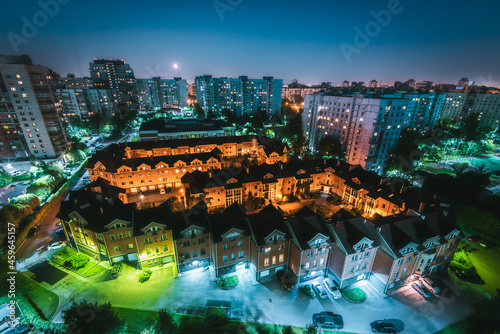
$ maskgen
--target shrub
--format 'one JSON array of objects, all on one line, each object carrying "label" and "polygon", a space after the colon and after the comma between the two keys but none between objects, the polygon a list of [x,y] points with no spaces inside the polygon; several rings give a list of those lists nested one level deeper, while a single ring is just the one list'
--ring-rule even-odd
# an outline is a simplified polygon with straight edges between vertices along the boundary
[{"label": "shrub", "polygon": [[28,205],[33,209],[37,208],[41,203],[39,198],[36,195],[32,194],[27,194],[23,195],[20,195],[12,199],[10,203],[13,204],[17,203],[25,205]]},{"label": "shrub", "polygon": [[139,276],[139,282],[142,283],[148,281],[152,274],[152,271],[150,270],[144,270]]},{"label": "shrub", "polygon": [[83,254],[81,254],[79,253],[72,257],[68,260],[69,265],[71,266],[73,270],[76,270],[81,268],[85,266],[89,261],[89,257]]},{"label": "shrub", "polygon": [[304,285],[303,284],[300,288],[302,292],[311,298],[314,298],[314,293],[309,283]]},{"label": "shrub", "polygon": [[205,324],[210,327],[222,327],[228,324],[228,318],[226,312],[219,308],[209,307],[211,308],[207,308],[207,311],[205,317]]}]

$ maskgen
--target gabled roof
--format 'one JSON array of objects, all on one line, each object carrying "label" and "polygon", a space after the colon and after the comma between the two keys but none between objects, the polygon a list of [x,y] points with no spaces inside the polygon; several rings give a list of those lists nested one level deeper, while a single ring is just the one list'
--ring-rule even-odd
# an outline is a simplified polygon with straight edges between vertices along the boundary
[{"label": "gabled roof", "polygon": [[348,220],[342,220],[337,222],[337,224],[332,224],[331,226],[334,232],[337,236],[344,249],[346,250],[347,254],[351,254],[356,252],[353,247],[359,243],[362,240],[366,238],[373,241],[372,247],[377,247],[379,244],[377,240],[376,233],[375,231],[363,217],[359,217]]},{"label": "gabled roof", "polygon": [[112,173],[116,173],[119,168],[123,166],[126,166],[130,168],[134,171],[136,171],[138,167],[144,164],[150,166],[153,170],[161,162],[168,164],[170,168],[176,163],[180,161],[184,162],[189,165],[193,160],[199,160],[205,163],[212,158],[218,159],[222,152],[217,148],[209,152],[163,156],[157,156],[138,158],[134,158],[128,159],[113,153],[112,149],[97,152],[89,161],[88,167],[92,168],[95,164],[99,162],[106,167],[106,172]]},{"label": "gabled roof", "polygon": [[222,235],[224,234],[233,228],[244,231],[244,235],[246,236],[250,234],[249,227],[247,223],[245,214],[244,210],[240,205],[235,202],[220,213],[216,213],[209,216],[208,220],[212,236],[212,238],[215,243],[222,242]]},{"label": "gabled roof", "polygon": [[294,215],[287,218],[287,222],[291,231],[296,244],[302,251],[310,249],[308,242],[309,242],[313,239],[320,233],[328,238],[329,236],[325,225],[325,221],[323,216],[314,212],[309,207],[305,206]]},{"label": "gabled roof", "polygon": [[258,246],[262,246],[268,243],[266,239],[270,234],[277,230],[278,231],[284,234],[286,239],[289,239],[290,236],[289,231],[284,219],[284,214],[282,210],[273,206],[271,203],[257,213],[248,215],[248,221],[254,240]]}]

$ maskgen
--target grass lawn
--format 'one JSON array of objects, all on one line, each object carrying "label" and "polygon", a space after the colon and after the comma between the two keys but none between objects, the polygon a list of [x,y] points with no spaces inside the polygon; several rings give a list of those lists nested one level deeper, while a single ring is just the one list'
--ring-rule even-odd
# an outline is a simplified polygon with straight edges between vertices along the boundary
[{"label": "grass lawn", "polygon": [[124,319],[127,323],[127,331],[130,333],[141,333],[145,329],[150,327],[154,322],[157,316],[157,312],[155,311],[132,309],[117,307],[111,308],[116,312],[120,319]]},{"label": "grass lawn", "polygon": [[352,288],[354,289],[347,290],[342,292],[343,296],[350,301],[355,302],[362,302],[366,300],[366,295],[364,291],[362,289],[358,288]]},{"label": "grass lawn", "polygon": [[469,325],[470,319],[471,321],[472,316],[470,316],[451,325],[435,333],[436,334],[458,334],[467,333],[467,329]]},{"label": "grass lawn", "polygon": [[65,262],[71,257],[76,254],[76,251],[70,248],[66,247],[67,248],[62,249],[52,256],[51,261],[61,266],[64,266]]},{"label": "grass lawn", "polygon": [[58,295],[34,281],[30,279],[22,274],[17,275],[16,285],[19,291],[20,292],[33,302],[32,306],[36,305],[43,314],[47,320],[51,319],[57,310],[59,303],[59,299]]},{"label": "grass lawn", "polygon": [[106,269],[100,265],[93,263],[94,265],[94,267],[93,267],[86,272],[81,276],[85,277],[88,277],[93,276],[97,274]]},{"label": "grass lawn", "polygon": [[[217,334],[222,333],[233,334],[245,333],[242,329],[246,329],[249,334],[257,334],[256,328],[260,325],[253,323],[246,323],[238,321],[229,321],[229,324],[223,329],[206,327],[203,317],[181,314],[171,313],[173,320],[187,332],[195,334]],[[157,315],[157,311],[152,311],[117,307],[113,307],[113,309],[121,319],[125,319],[127,323],[128,327],[127,333],[133,334],[140,333],[145,329],[153,325]],[[280,333],[285,326],[277,325],[262,324],[263,327]],[[302,334],[304,329],[299,327],[292,327],[295,334]],[[337,333],[350,334],[346,332],[326,331],[325,329],[324,334],[332,334]]]},{"label": "grass lawn", "polygon": [[[95,263],[94,262],[89,260],[86,264],[86,265],[82,267],[75,271],[74,272],[78,274],[83,276],[83,273],[87,270],[91,268],[91,267],[95,265]],[[70,270],[72,270],[71,268]]]}]

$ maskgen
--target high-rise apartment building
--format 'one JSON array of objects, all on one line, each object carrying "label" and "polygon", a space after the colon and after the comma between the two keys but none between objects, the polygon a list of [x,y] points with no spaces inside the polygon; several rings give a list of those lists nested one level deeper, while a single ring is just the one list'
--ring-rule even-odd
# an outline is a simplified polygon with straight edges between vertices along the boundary
[{"label": "high-rise apartment building", "polygon": [[474,99],[471,110],[472,113],[477,113],[479,121],[479,126],[482,127],[488,126],[494,129],[499,129],[500,125],[500,94],[479,93],[477,94],[470,94],[474,96]]},{"label": "high-rise apartment building", "polygon": [[109,118],[113,117],[116,110],[116,104],[109,89],[57,89],[62,109],[62,111],[66,121],[72,117],[76,117],[82,120],[87,120],[92,114],[100,114],[104,117]]},{"label": "high-rise apartment building", "polygon": [[205,75],[196,77],[196,94],[199,105],[204,109],[205,113],[211,112],[217,115],[221,114],[223,109],[228,109],[237,116],[244,114],[254,114],[260,110],[266,112],[268,115],[281,112],[281,103],[283,80],[270,77],[264,77],[261,79],[250,79],[246,76],[241,76],[237,79],[233,78],[213,78],[209,75]]},{"label": "high-rise apartment building", "polygon": [[167,79],[162,79],[159,77],[155,77],[150,79],[137,79],[139,108],[143,110],[151,109],[156,110],[163,108],[183,108],[188,106],[188,85],[186,80],[181,78]]},{"label": "high-rise apartment building", "polygon": [[67,135],[63,126],[57,94],[53,85],[52,71],[44,66],[34,65],[28,55],[16,56],[0,55],[0,117],[1,135],[0,156],[25,157],[31,155],[41,158],[52,158],[62,154],[67,147]]},{"label": "high-rise apartment building", "polygon": [[67,77],[60,77],[59,79],[61,88],[71,89],[87,89],[91,87],[92,86],[92,82],[90,78],[91,77],[75,77],[75,75],[68,72]]},{"label": "high-rise apartment building", "polygon": [[359,164],[367,169],[379,172],[383,170],[387,161],[399,138],[402,129],[406,128],[410,119],[407,111],[408,99],[399,97],[375,97],[368,95],[355,94],[351,96],[333,96],[320,93],[312,95],[306,95],[302,119],[304,132],[309,141],[309,148],[314,149],[322,137],[329,135],[337,137],[345,147],[347,155],[346,160],[352,164]]},{"label": "high-rise apartment building", "polygon": [[116,103],[124,103],[131,108],[137,108],[137,85],[133,70],[130,65],[121,60],[114,60],[98,59],[94,58],[94,62],[90,62],[90,73],[93,87],[97,89],[110,89],[112,93]]}]

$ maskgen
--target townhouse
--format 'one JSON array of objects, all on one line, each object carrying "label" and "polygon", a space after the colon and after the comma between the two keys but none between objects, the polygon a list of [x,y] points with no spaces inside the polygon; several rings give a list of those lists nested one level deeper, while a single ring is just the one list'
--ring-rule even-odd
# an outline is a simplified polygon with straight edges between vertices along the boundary
[{"label": "townhouse", "polygon": [[250,230],[247,222],[245,213],[242,207],[235,202],[222,212],[214,214],[209,216],[209,224],[212,238],[211,251],[212,263],[214,264],[216,276],[218,276],[250,268],[249,267],[250,251]]},{"label": "townhouse", "polygon": [[[114,144],[92,156],[87,167],[92,182],[100,178],[109,181],[111,185],[125,190],[126,194],[181,187],[180,178],[188,172],[199,171],[208,171],[214,169],[221,169],[232,165],[236,162],[242,163],[245,159],[252,160],[258,164],[266,163],[271,164],[288,162],[289,152],[287,146],[273,139],[255,136],[233,136],[229,137],[222,137],[178,139],[160,141]],[[121,200],[127,200],[127,196]]]},{"label": "townhouse", "polygon": [[427,275],[447,268],[460,242],[462,234],[457,225],[453,213],[447,208],[436,208],[424,216],[415,212],[401,217],[377,217],[372,222],[374,228],[377,232],[376,237],[380,244],[381,251],[377,252],[373,267],[373,273],[372,282],[382,287],[384,292],[392,288],[396,288],[412,280],[414,275]]},{"label": "townhouse", "polygon": [[177,270],[172,232],[167,223],[167,217],[171,211],[167,203],[145,211],[137,211],[135,205],[125,204],[118,200],[104,199],[84,190],[71,193],[68,201],[62,202],[58,215],[70,244],[79,251],[113,264],[117,262],[125,261],[129,262],[136,261],[142,269],[162,265],[173,267],[173,274],[177,276]]},{"label": "townhouse", "polygon": [[208,225],[208,221],[207,208],[205,203],[201,203],[188,210],[173,212],[170,214],[169,225],[171,226],[175,245],[175,251],[178,267],[178,272],[183,273],[198,268],[204,268],[210,265],[211,261],[210,257],[211,253],[211,242],[210,231]]},{"label": "townhouse", "polygon": [[292,216],[288,217],[286,221],[291,234],[292,242],[290,247],[289,262],[289,266],[298,279],[298,283],[320,276],[324,276],[326,270],[331,247],[331,239],[327,228],[327,224],[324,217],[321,213],[312,211],[309,207],[305,206]]},{"label": "townhouse", "polygon": [[115,195],[116,188],[103,179],[72,193],[67,201],[62,202],[59,215],[71,246],[79,251],[112,263],[123,261],[135,263],[142,269],[164,266],[172,267],[173,276],[199,268],[213,268],[217,277],[247,271],[258,281],[263,282],[274,278],[278,270],[291,271],[300,283],[319,276],[329,276],[343,289],[361,280],[369,281],[383,292],[407,284],[418,275],[428,275],[437,271],[446,270],[462,237],[453,212],[448,205],[431,200],[422,203],[417,191],[408,189],[399,194],[404,199],[407,210],[401,213],[381,215],[377,213],[361,216],[355,216],[343,209],[335,213],[328,219],[306,206],[291,216],[286,216],[280,208],[271,204],[254,214],[247,214],[239,203],[234,201],[218,213],[208,213],[209,205],[205,200],[214,200],[206,196],[190,209],[173,212],[168,201],[159,206],[139,211],[135,205],[122,203]]},{"label": "townhouse", "polygon": [[354,166],[338,160],[312,160],[308,161],[295,161],[287,163],[265,164],[254,166],[212,170],[205,172],[195,171],[186,173],[181,179],[181,183],[187,194],[194,199],[202,197],[211,199],[207,202],[209,209],[225,208],[235,202],[240,204],[250,196],[263,198],[272,203],[281,202],[288,196],[296,196],[301,193],[318,192],[334,195],[351,207],[368,216],[376,214],[384,216],[405,212],[407,208],[403,192],[408,188],[406,184],[383,178],[373,172],[367,171],[359,166]]},{"label": "townhouse", "polygon": [[354,217],[348,212],[341,210],[333,216],[332,223],[327,225],[334,244],[331,251],[330,260],[328,266],[328,276],[330,277],[342,288],[361,280],[370,278],[373,263],[379,247],[379,243],[376,239],[374,230],[369,224],[365,218],[359,217]]},{"label": "townhouse", "polygon": [[284,271],[288,270],[288,260],[290,249],[290,235],[289,230],[285,222],[284,212],[279,207],[277,208],[270,204],[257,213],[248,215],[247,218],[251,233],[250,252],[251,264],[250,268],[255,275],[257,281],[263,282],[274,278],[276,273],[280,270]]}]

